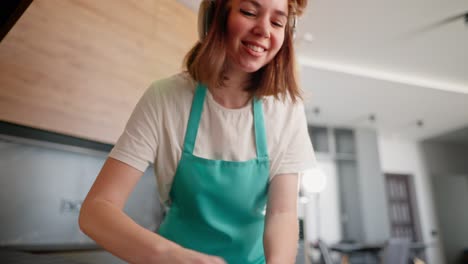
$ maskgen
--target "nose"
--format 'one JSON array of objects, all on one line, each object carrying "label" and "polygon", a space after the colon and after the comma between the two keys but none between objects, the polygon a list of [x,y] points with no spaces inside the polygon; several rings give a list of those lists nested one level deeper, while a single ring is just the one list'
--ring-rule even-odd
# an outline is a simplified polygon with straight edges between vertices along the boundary
[{"label": "nose", "polygon": [[269,38],[270,36],[271,31],[269,19],[267,16],[262,16],[264,17],[259,17],[257,20],[257,22],[253,30],[253,33],[258,36],[266,38]]}]

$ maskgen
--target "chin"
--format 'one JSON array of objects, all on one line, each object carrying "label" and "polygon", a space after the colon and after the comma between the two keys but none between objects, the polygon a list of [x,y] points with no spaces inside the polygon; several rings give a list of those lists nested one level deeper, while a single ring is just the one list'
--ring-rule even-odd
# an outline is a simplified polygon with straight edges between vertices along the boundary
[{"label": "chin", "polygon": [[264,60],[236,59],[238,60],[233,60],[229,63],[232,67],[232,68],[238,70],[236,71],[241,71],[247,73],[252,73],[256,72],[262,68],[266,65],[265,60]]},{"label": "chin", "polygon": [[261,67],[256,67],[258,68],[253,68],[243,69],[244,72],[249,73],[254,73],[261,69]]},{"label": "chin", "polygon": [[256,72],[265,66],[266,65],[260,64],[262,65],[242,65],[241,64],[240,69],[243,71],[247,73],[252,73]]}]

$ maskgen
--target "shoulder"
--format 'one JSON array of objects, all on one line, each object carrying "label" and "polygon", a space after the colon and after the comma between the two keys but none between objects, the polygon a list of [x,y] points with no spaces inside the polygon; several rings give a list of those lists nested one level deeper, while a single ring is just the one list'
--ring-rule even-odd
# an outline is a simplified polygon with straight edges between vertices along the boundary
[{"label": "shoulder", "polygon": [[284,147],[286,143],[290,141],[307,123],[305,115],[304,106],[303,102],[299,100],[295,102],[289,99],[281,100],[272,97],[264,97],[263,102],[265,125],[271,139],[278,144]]},{"label": "shoulder", "polygon": [[304,111],[304,105],[303,100],[299,99],[295,102],[288,96],[284,99],[277,99],[273,96],[267,96],[263,98],[263,106],[266,117],[285,118],[289,119],[296,116],[305,114]]},{"label": "shoulder", "polygon": [[141,97],[134,111],[146,113],[146,114],[150,113],[155,114],[158,116],[167,112],[171,113],[176,109],[180,108],[190,103],[193,98],[195,84],[188,74],[182,72],[169,77],[154,81],[145,91]]},{"label": "shoulder", "polygon": [[195,89],[196,83],[190,76],[187,72],[183,72],[161,79],[154,81],[147,90],[146,93],[148,96],[155,97],[152,99],[159,99],[157,98],[166,99],[176,99],[177,97],[192,96]]},{"label": "shoulder", "polygon": [[160,122],[164,122],[169,119],[180,119],[181,117],[185,117],[190,110],[191,103],[193,99],[196,83],[187,72],[182,72],[172,76],[154,81],[146,91],[141,100],[143,107],[154,113],[155,119]]}]

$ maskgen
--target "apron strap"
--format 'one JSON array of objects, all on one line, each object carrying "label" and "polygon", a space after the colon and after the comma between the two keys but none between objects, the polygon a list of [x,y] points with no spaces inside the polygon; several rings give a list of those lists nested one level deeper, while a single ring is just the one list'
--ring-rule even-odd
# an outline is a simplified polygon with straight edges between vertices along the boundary
[{"label": "apron strap", "polygon": [[[196,139],[202,112],[207,89],[205,85],[198,83],[193,100],[190,114],[185,137],[184,142],[184,151],[193,154]],[[261,99],[254,98],[253,103],[254,125],[255,138],[256,146],[257,158],[268,159],[268,152],[266,138],[266,133],[264,123],[264,119],[262,103]]]},{"label": "apron strap", "polygon": [[206,86],[200,83],[198,83],[193,100],[190,114],[186,132],[184,143],[184,148],[183,150],[191,154],[193,154],[194,147],[202,112],[205,97],[206,93]]},{"label": "apron strap", "polygon": [[264,117],[263,113],[262,100],[257,98],[254,98],[254,104],[253,102],[254,112],[254,126],[255,138],[256,144],[257,158],[262,159],[268,159],[268,151],[267,147],[266,134],[264,122]]}]

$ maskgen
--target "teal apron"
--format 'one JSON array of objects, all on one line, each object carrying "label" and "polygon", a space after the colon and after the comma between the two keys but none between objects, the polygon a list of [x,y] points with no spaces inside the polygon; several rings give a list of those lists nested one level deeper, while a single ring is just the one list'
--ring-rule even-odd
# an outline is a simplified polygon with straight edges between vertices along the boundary
[{"label": "teal apron", "polygon": [[193,155],[195,143],[207,88],[199,83],[195,92],[185,138],[181,159],[178,165],[170,193],[171,205],[167,214],[158,231],[160,235],[184,247],[204,253],[221,257],[229,264],[265,264],[263,245],[263,237],[265,213],[269,175],[269,163],[261,99],[253,99],[254,126],[257,158],[240,162],[235,161],[211,160],[199,157]]}]

